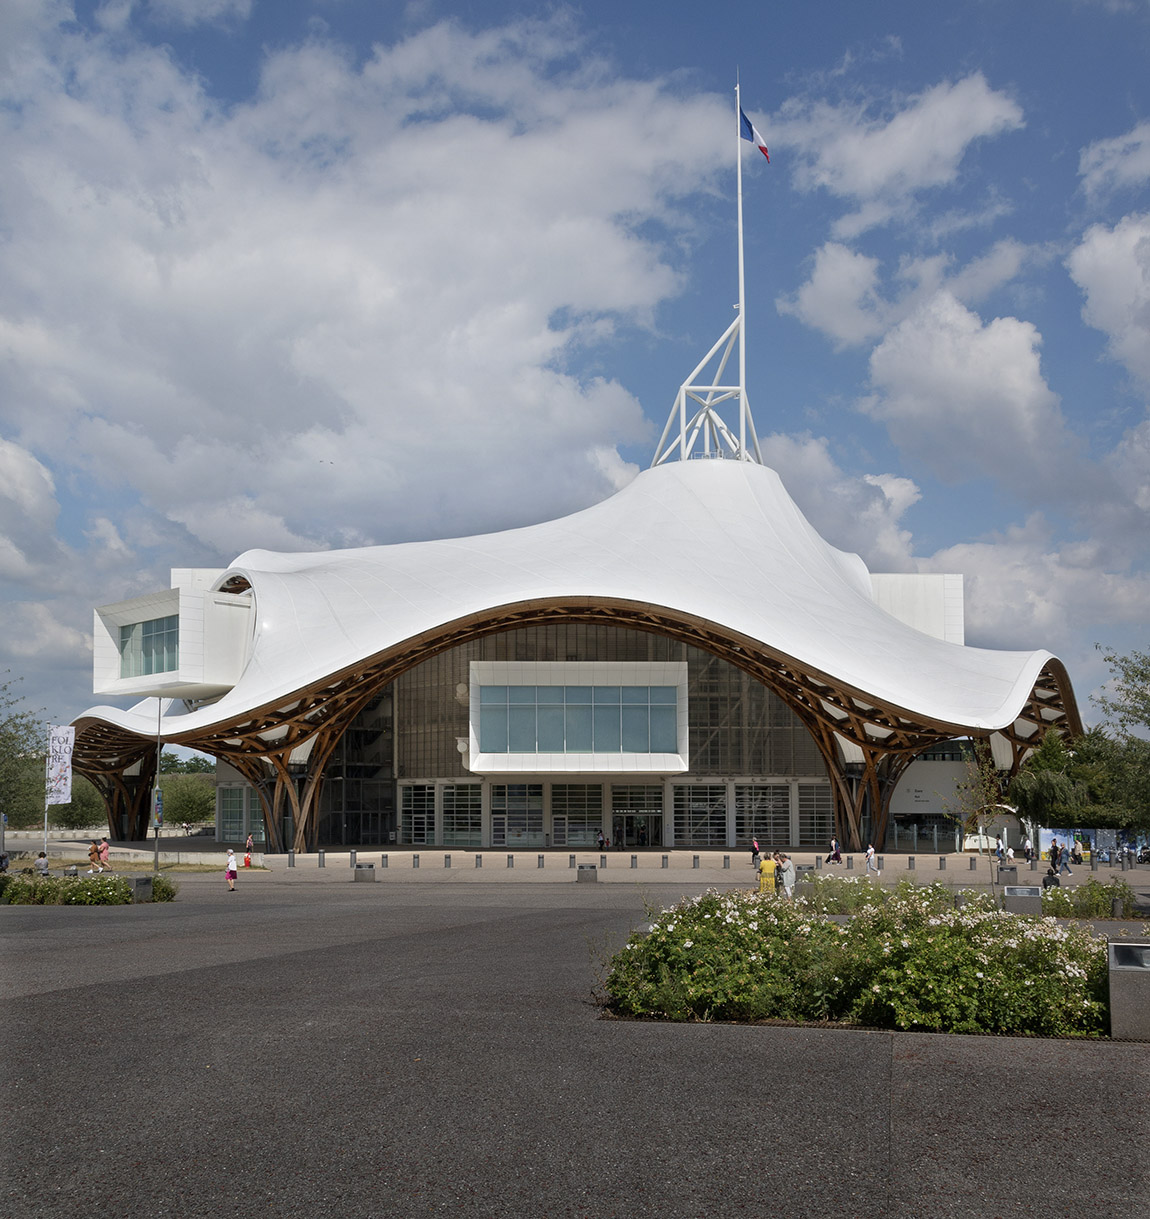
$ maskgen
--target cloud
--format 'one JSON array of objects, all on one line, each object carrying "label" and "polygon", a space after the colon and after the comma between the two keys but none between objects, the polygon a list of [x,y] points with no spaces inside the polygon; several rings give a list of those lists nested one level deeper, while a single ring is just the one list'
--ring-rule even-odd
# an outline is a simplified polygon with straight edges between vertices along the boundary
[{"label": "cloud", "polygon": [[96,10],[96,20],[103,29],[121,30],[135,14],[158,24],[189,28],[201,25],[226,24],[247,20],[251,14],[253,0],[107,0]]},{"label": "cloud", "polygon": [[876,395],[862,404],[865,413],[885,424],[892,442],[948,483],[988,475],[1031,498],[1046,501],[1062,496],[1076,456],[1076,444],[1065,428],[1058,399],[1043,379],[1039,358],[1040,335],[1032,324],[1007,316],[985,323],[945,290],[930,298],[890,331],[870,356],[870,376]]},{"label": "cloud", "polygon": [[1018,129],[1023,125],[1022,109],[1007,94],[991,89],[982,73],[975,73],[956,82],[944,82],[908,99],[898,111],[875,119],[864,106],[797,100],[786,104],[771,125],[771,138],[776,146],[793,149],[800,160],[795,182],[801,190],[824,189],[836,196],[856,202],[857,210],[835,223],[835,236],[848,239],[906,213],[919,193],[953,183],[970,143]]},{"label": "cloud", "polygon": [[[559,17],[471,34],[452,24],[435,25],[354,65],[340,48],[320,41],[269,54],[257,97],[225,112],[166,53],[120,35],[44,33],[41,44],[26,35],[25,62],[36,58],[35,90],[0,119],[6,165],[0,207],[15,237],[0,250],[0,381],[20,443],[106,487],[130,486],[142,505],[218,553],[258,544],[301,548],[418,536],[436,529],[499,527],[578,508],[615,488],[621,463],[604,451],[653,438],[639,402],[614,380],[575,373],[576,360],[652,325],[657,308],[680,289],[674,243],[691,227],[680,203],[726,166],[721,101],[680,95],[664,83],[621,80],[589,56],[571,70],[571,25]],[[218,11],[203,5],[178,7],[185,15]]]},{"label": "cloud", "polygon": [[878,259],[858,253],[837,242],[826,242],[816,253],[810,278],[792,297],[779,297],[775,304],[781,313],[792,315],[833,339],[838,346],[856,345],[878,336],[884,329],[883,316],[886,310],[878,292]]},{"label": "cloud", "polygon": [[1130,214],[1112,228],[1101,224],[1092,226],[1069,257],[1066,264],[1072,278],[1087,298],[1082,314],[1085,322],[1108,335],[1109,354],[1145,385],[1150,385],[1150,213]]},{"label": "cloud", "polygon": [[1046,257],[1034,249],[1008,237],[956,271],[951,271],[952,258],[947,254],[905,259],[897,269],[898,292],[885,298],[880,291],[881,260],[856,252],[840,242],[827,242],[816,252],[810,277],[795,294],[778,298],[775,303],[780,313],[792,315],[831,338],[839,348],[860,345],[876,338],[942,290],[963,303],[977,303],[1018,276],[1023,267]]},{"label": "cloud", "polygon": [[1125,135],[1095,142],[1084,149],[1080,156],[1079,171],[1086,194],[1092,198],[1109,195],[1123,189],[1139,186],[1150,179],[1150,119],[1140,123]]},{"label": "cloud", "polygon": [[860,554],[874,572],[896,572],[914,570],[911,533],[902,526],[902,516],[919,499],[919,490],[912,480],[887,474],[858,476],[842,471],[831,455],[829,442],[826,437],[774,435],[761,442],[765,464],[778,472],[791,496],[819,533],[838,548]]}]

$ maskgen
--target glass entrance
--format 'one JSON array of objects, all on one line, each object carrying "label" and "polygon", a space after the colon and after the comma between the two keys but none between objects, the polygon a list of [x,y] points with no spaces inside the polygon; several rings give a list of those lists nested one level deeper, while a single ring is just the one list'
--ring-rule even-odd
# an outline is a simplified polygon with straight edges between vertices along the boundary
[{"label": "glass entrance", "polygon": [[663,790],[661,786],[647,785],[616,785],[612,787],[611,842],[615,849],[661,847],[663,843]]}]

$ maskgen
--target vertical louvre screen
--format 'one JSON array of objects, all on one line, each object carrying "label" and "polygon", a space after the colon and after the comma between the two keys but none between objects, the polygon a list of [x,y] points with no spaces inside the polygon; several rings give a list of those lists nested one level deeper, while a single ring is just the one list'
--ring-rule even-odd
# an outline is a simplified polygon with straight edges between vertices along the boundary
[{"label": "vertical louvre screen", "polygon": [[726,785],[700,785],[696,786],[677,786],[674,790],[674,812],[675,846],[717,847],[726,845]]},{"label": "vertical louvre screen", "polygon": [[736,786],[736,819],[735,823],[736,845],[749,847],[753,838],[757,839],[761,847],[780,847],[790,845],[791,836],[790,807],[790,786],[785,784]]},{"label": "vertical louvre screen", "polygon": [[596,846],[598,833],[603,829],[603,793],[601,784],[554,784],[551,795],[554,841],[556,846]]},{"label": "vertical louvre screen", "polygon": [[443,846],[481,846],[481,787],[477,784],[445,786],[443,790]]},{"label": "vertical louvre screen", "polygon": [[401,839],[406,843],[416,845],[432,845],[435,840],[435,789],[433,785],[409,785],[401,788]]},{"label": "vertical louvre screen", "polygon": [[827,844],[833,832],[834,826],[832,790],[828,784],[799,784],[798,791],[799,846],[820,848]]}]

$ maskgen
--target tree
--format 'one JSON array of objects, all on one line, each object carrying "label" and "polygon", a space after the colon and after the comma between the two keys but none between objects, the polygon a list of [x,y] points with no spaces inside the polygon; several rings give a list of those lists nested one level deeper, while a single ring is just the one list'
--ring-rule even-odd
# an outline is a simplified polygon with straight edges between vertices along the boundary
[{"label": "tree", "polygon": [[197,754],[186,759],[182,759],[172,752],[165,751],[161,754],[160,769],[160,774],[212,774],[215,770],[215,763],[213,759]]},{"label": "tree", "polygon": [[974,740],[973,753],[965,760],[965,777],[956,783],[954,800],[942,800],[943,810],[958,823],[965,834],[975,832],[979,826],[998,813],[1002,802],[1002,776],[995,765],[989,745],[984,740]]},{"label": "tree", "polygon": [[163,792],[164,822],[166,826],[177,826],[183,822],[196,823],[215,820],[215,785],[212,776],[198,773],[190,774],[168,774],[161,777],[160,785]]},{"label": "tree", "polygon": [[1105,650],[1097,644],[1111,670],[1112,676],[1105,693],[1093,697],[1093,701],[1101,708],[1119,736],[1125,738],[1150,731],[1150,653],[1134,651],[1127,655]]},{"label": "tree", "polygon": [[71,803],[49,806],[49,822],[52,827],[60,829],[83,829],[107,826],[106,806],[98,791],[87,779],[78,774],[73,776]]},{"label": "tree", "polygon": [[1039,744],[1010,783],[1008,797],[1031,828],[1032,835],[1038,826],[1069,827],[1079,825],[1079,811],[1091,803],[1089,788],[1070,773],[1074,759],[1057,730],[1048,730]]},{"label": "tree", "polygon": [[8,813],[11,828],[28,828],[41,822],[44,809],[44,779],[47,730],[37,713],[28,710],[12,689],[10,674],[0,684],[0,812]]}]

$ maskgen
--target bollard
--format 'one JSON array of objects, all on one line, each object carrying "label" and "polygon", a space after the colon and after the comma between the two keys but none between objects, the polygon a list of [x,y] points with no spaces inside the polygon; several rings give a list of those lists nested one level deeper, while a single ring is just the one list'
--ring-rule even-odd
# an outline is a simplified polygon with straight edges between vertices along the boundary
[{"label": "bollard", "polygon": [[569,857],[569,869],[576,869],[576,856],[572,853]]},{"label": "bollard", "polygon": [[483,858],[481,854],[477,854],[475,858],[475,866],[477,869],[482,868],[482,860]]},{"label": "bollard", "polygon": [[939,855],[939,870],[944,872],[947,868],[947,863],[945,855]]},{"label": "bollard", "polygon": [[669,859],[668,855],[664,854],[661,858],[661,865],[663,869],[667,869],[669,866]]},{"label": "bollard", "polygon": [[317,852],[318,860],[318,868],[325,868],[325,851],[321,849]]},{"label": "bollard", "polygon": [[353,870],[356,867],[357,853],[354,849],[349,854],[349,860],[350,866]]},{"label": "bollard", "polygon": [[419,854],[413,854],[413,860],[412,865],[413,869],[418,869],[420,865],[420,858]]},{"label": "bollard", "polygon": [[885,870],[885,861],[884,856],[880,855],[876,855],[876,862],[879,872]]},{"label": "bollard", "polygon": [[600,867],[606,870],[607,864],[607,855],[600,855]]},{"label": "bollard", "polygon": [[1123,902],[1121,898],[1114,898],[1112,901],[1112,913],[1111,917],[1114,919],[1123,919]]},{"label": "bollard", "polygon": [[389,857],[387,853],[381,854],[381,868],[387,868],[389,865]]},{"label": "bollard", "polygon": [[823,860],[821,855],[816,855],[815,860],[815,870],[819,872],[822,868]]},{"label": "bollard", "polygon": [[848,870],[854,870],[854,860],[853,856],[849,855],[846,858],[846,866]]},{"label": "bollard", "polygon": [[1092,872],[1097,872],[1099,869],[1099,861],[1097,851],[1091,851],[1091,862],[1090,864]]},{"label": "bollard", "polygon": [[977,871],[977,856],[972,856],[969,861],[969,871]]},{"label": "bollard", "polygon": [[700,866],[700,857],[697,855],[693,855],[693,863],[692,865],[694,869],[698,869]]},{"label": "bollard", "polygon": [[631,857],[631,863],[630,865],[632,869],[637,869],[637,855],[633,854],[632,853]]},{"label": "bollard", "polygon": [[289,849],[287,853],[288,855],[288,868],[295,868],[295,854],[294,849]]},{"label": "bollard", "polygon": [[514,866],[514,855],[509,853],[507,856],[507,867],[511,870]]},{"label": "bollard", "polygon": [[723,868],[729,870],[730,866],[730,855],[723,855]]},{"label": "bollard", "polygon": [[537,868],[542,870],[545,866],[545,858],[543,854],[538,854],[537,859]]},{"label": "bollard", "polygon": [[445,854],[444,859],[444,864],[445,868],[450,869],[452,865],[451,864],[451,854]]},{"label": "bollard", "polygon": [[1036,858],[1032,858],[1029,862],[1029,870],[1036,871],[1038,867],[1038,863]]},{"label": "bollard", "polygon": [[907,866],[908,870],[912,871],[916,870],[916,857],[912,855],[907,857]]}]

